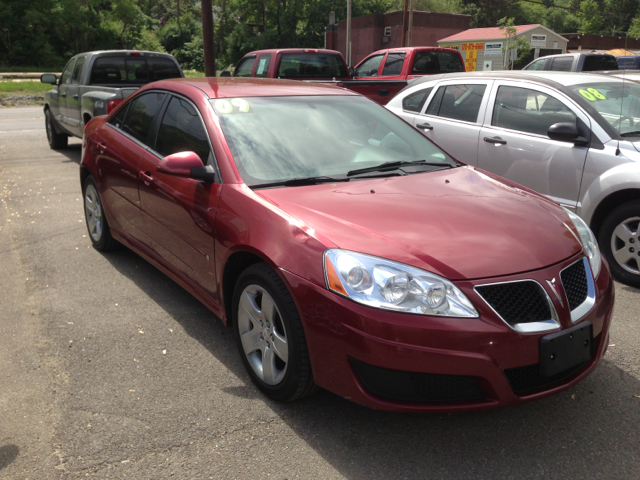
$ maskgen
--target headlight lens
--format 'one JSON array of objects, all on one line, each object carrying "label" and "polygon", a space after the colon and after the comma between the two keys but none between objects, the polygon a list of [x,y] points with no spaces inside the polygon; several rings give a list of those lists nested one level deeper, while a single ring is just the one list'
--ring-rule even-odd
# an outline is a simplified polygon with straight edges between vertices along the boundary
[{"label": "headlight lens", "polygon": [[325,276],[328,289],[362,304],[381,309],[426,315],[477,318],[478,313],[471,302],[453,283],[442,277],[420,269],[381,258],[339,249],[330,249],[325,252],[324,261]]},{"label": "headlight lens", "polygon": [[566,212],[569,216],[578,232],[583,246],[584,251],[588,258],[591,266],[594,277],[597,277],[601,268],[601,256],[597,241],[593,233],[586,223],[578,216],[569,210],[563,207]]}]

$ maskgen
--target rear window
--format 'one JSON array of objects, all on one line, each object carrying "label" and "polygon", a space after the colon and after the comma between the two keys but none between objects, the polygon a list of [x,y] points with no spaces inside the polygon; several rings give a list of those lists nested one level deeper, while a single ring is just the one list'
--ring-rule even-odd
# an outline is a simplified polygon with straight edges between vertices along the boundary
[{"label": "rear window", "polygon": [[90,84],[95,85],[140,85],[159,80],[182,77],[180,70],[176,63],[172,60],[168,58],[156,57],[100,57],[95,60],[92,68],[90,80]]},{"label": "rear window", "polygon": [[582,71],[614,70],[618,70],[618,65],[616,60],[614,56],[597,55],[585,57],[583,66]]},{"label": "rear window", "polygon": [[417,52],[414,61],[411,73],[417,75],[456,72],[460,72],[464,71],[463,63],[458,53],[437,51],[424,51],[422,52]]},{"label": "rear window", "polygon": [[554,58],[551,65],[550,70],[555,71],[564,71],[568,72],[572,70],[573,60],[574,60],[572,56],[567,57],[560,57]]},{"label": "rear window", "polygon": [[294,78],[298,77],[311,78],[323,78],[344,77],[348,76],[344,62],[340,56],[335,54],[307,53],[297,53],[293,54],[283,54],[280,63],[278,70],[278,78]]}]

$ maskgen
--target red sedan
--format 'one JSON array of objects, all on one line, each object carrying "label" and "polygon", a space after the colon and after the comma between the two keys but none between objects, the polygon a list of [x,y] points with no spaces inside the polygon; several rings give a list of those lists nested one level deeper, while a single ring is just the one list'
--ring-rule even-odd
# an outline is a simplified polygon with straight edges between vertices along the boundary
[{"label": "red sedan", "polygon": [[380,409],[402,411],[461,411],[517,404],[560,392],[580,381],[595,368],[606,350],[615,289],[591,231],[576,215],[528,189],[457,161],[408,124],[362,96],[334,87],[275,80],[225,78],[168,80],[145,85],[106,117],[95,118],[86,127],[80,173],[88,230],[95,249],[107,251],[119,243],[131,248],[192,293],[234,330],[241,358],[253,382],[270,398],[282,401],[296,400],[322,387],[354,401]]}]

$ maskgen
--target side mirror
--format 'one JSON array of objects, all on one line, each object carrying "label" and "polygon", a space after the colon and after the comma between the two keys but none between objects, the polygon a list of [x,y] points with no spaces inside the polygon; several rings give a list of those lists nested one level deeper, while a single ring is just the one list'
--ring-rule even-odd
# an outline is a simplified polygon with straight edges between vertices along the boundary
[{"label": "side mirror", "polygon": [[588,144],[588,139],[581,136],[576,124],[567,122],[560,122],[562,123],[557,123],[550,126],[547,133],[548,137],[553,140],[571,143],[583,146]]},{"label": "side mirror", "polygon": [[225,70],[221,72],[220,77],[231,77],[231,73],[228,71]]},{"label": "side mirror", "polygon": [[42,74],[40,78],[41,82],[50,84],[55,85],[57,84],[57,78],[55,74]]},{"label": "side mirror", "polygon": [[156,169],[158,173],[203,181],[207,183],[211,183],[215,182],[215,171],[211,165],[205,166],[199,156],[195,152],[187,151],[169,155],[163,158]]}]

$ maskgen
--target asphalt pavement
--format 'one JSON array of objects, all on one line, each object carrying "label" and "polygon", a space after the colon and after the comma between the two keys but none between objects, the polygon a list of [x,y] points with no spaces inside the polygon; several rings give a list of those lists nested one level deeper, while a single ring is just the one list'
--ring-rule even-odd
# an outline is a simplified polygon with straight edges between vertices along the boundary
[{"label": "asphalt pavement", "polygon": [[75,138],[64,152],[48,149],[41,106],[32,108],[0,108],[0,452],[0,479],[70,479],[91,477],[129,479],[494,479],[640,479],[640,291],[619,284],[609,349],[601,365],[579,385],[559,395],[517,407],[464,414],[412,415],[377,412],[324,391],[294,404],[280,404],[267,400],[253,387],[242,365],[231,333],[208,309],[158,270],[126,248],[103,255],[92,248],[85,226],[79,180],[80,141]]}]

